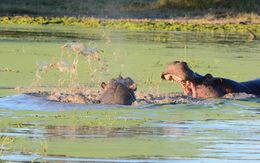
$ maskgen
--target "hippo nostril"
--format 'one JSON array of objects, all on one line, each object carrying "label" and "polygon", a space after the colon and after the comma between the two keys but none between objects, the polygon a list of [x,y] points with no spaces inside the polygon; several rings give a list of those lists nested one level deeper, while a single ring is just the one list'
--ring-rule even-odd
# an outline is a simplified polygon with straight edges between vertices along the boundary
[{"label": "hippo nostril", "polygon": [[161,79],[164,79],[165,81],[165,74],[163,72],[161,75]]}]

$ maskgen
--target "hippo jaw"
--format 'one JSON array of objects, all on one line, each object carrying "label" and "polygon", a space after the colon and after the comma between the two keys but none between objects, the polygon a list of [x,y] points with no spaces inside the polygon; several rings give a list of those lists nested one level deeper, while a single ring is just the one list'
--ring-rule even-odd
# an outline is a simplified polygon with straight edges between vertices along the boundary
[{"label": "hippo jaw", "polygon": [[162,79],[170,81],[175,81],[179,83],[181,83],[185,82],[182,78],[172,74],[162,74],[161,77]]},{"label": "hippo jaw", "polygon": [[184,94],[185,95],[189,95],[195,98],[204,98],[219,97],[223,95],[223,91],[222,90],[216,82],[216,80],[211,74],[207,74],[203,76],[192,71],[189,67],[186,62],[179,61],[176,61],[169,63],[166,67],[165,71],[161,73],[161,78],[165,80],[171,81],[175,81],[181,84]]},{"label": "hippo jaw", "polygon": [[162,79],[171,81],[175,81],[179,83],[186,83],[186,81],[191,81],[195,79],[196,77],[196,73],[193,72],[188,66],[186,62],[179,61],[175,61],[170,63],[166,66],[166,68],[163,73],[162,71],[161,77]]}]

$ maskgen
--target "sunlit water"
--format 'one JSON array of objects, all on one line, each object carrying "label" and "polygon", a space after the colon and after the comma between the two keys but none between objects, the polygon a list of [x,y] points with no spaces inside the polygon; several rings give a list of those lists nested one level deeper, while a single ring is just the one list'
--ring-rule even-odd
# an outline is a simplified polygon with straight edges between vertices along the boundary
[{"label": "sunlit water", "polygon": [[[33,83],[38,62],[51,62],[60,58],[64,53],[60,47],[66,43],[76,41],[100,50],[101,59],[107,64],[108,71],[101,73],[96,72],[96,78],[91,79],[88,63],[82,55],[79,59],[78,83],[98,88],[101,82],[121,74],[132,77],[138,85],[138,91],[154,93],[171,92],[180,92],[179,85],[161,81],[160,74],[166,63],[175,60],[186,60],[194,70],[203,74],[208,73],[241,81],[260,77],[260,40],[248,41],[247,35],[203,33],[205,34],[172,32],[141,32],[114,30],[88,29],[77,27],[68,28],[57,26],[52,27],[0,26],[0,32],[0,134],[0,160],[17,161],[29,161],[108,162],[232,162],[256,162],[260,161],[260,98],[249,98],[237,100],[221,99],[192,100],[188,103],[172,104],[156,104],[130,106],[69,104],[50,101],[40,97],[25,95],[12,89],[17,86],[30,87]],[[54,70],[41,74],[41,81],[37,84],[45,86],[55,86],[59,84],[58,80],[64,75]]]}]

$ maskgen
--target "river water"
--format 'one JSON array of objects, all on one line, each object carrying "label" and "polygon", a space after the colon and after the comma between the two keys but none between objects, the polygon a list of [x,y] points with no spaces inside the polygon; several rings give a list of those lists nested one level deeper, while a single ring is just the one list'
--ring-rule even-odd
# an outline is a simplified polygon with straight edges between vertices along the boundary
[{"label": "river water", "polygon": [[[54,102],[41,97],[30,96],[15,88],[26,88],[38,92],[37,88],[45,89],[56,87],[60,89],[69,85],[84,85],[98,89],[101,82],[106,81],[120,74],[133,78],[138,86],[138,91],[153,94],[182,91],[177,84],[161,81],[160,74],[167,63],[176,60],[183,60],[189,63],[193,70],[202,74],[210,73],[214,76],[219,76],[239,81],[251,80],[260,77],[260,40],[249,41],[247,35],[230,34],[165,32],[159,31],[134,31],[99,29],[92,29],[79,27],[45,26],[10,26],[0,26],[0,142],[0,159],[7,161],[19,161],[104,162],[242,162],[246,161],[253,162],[260,162],[260,99],[252,96],[236,99],[192,99],[187,102],[172,104],[147,104],[130,106],[90,104],[78,104]],[[66,43],[73,44],[83,44],[87,47],[97,52],[100,58],[96,60],[90,60],[84,55],[76,56],[72,48],[63,50]],[[77,58],[77,80],[71,71],[60,71],[60,69],[49,69],[45,71],[38,71],[46,65],[63,60],[66,69]]]}]

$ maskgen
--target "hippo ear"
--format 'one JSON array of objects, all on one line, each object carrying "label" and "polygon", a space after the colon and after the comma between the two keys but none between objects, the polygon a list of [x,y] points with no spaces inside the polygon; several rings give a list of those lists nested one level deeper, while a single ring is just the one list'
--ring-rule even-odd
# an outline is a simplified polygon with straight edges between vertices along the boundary
[{"label": "hippo ear", "polygon": [[205,80],[210,80],[214,77],[210,74],[206,74],[204,77]]},{"label": "hippo ear", "polygon": [[105,89],[105,88],[107,84],[104,82],[101,83],[101,88],[104,89]]},{"label": "hippo ear", "polygon": [[118,79],[123,79],[122,74],[121,76],[121,71],[118,77]]},{"label": "hippo ear", "polygon": [[212,81],[213,77],[211,74],[206,74],[203,78],[203,84],[208,85],[209,85],[213,84],[214,80],[213,79]]}]

